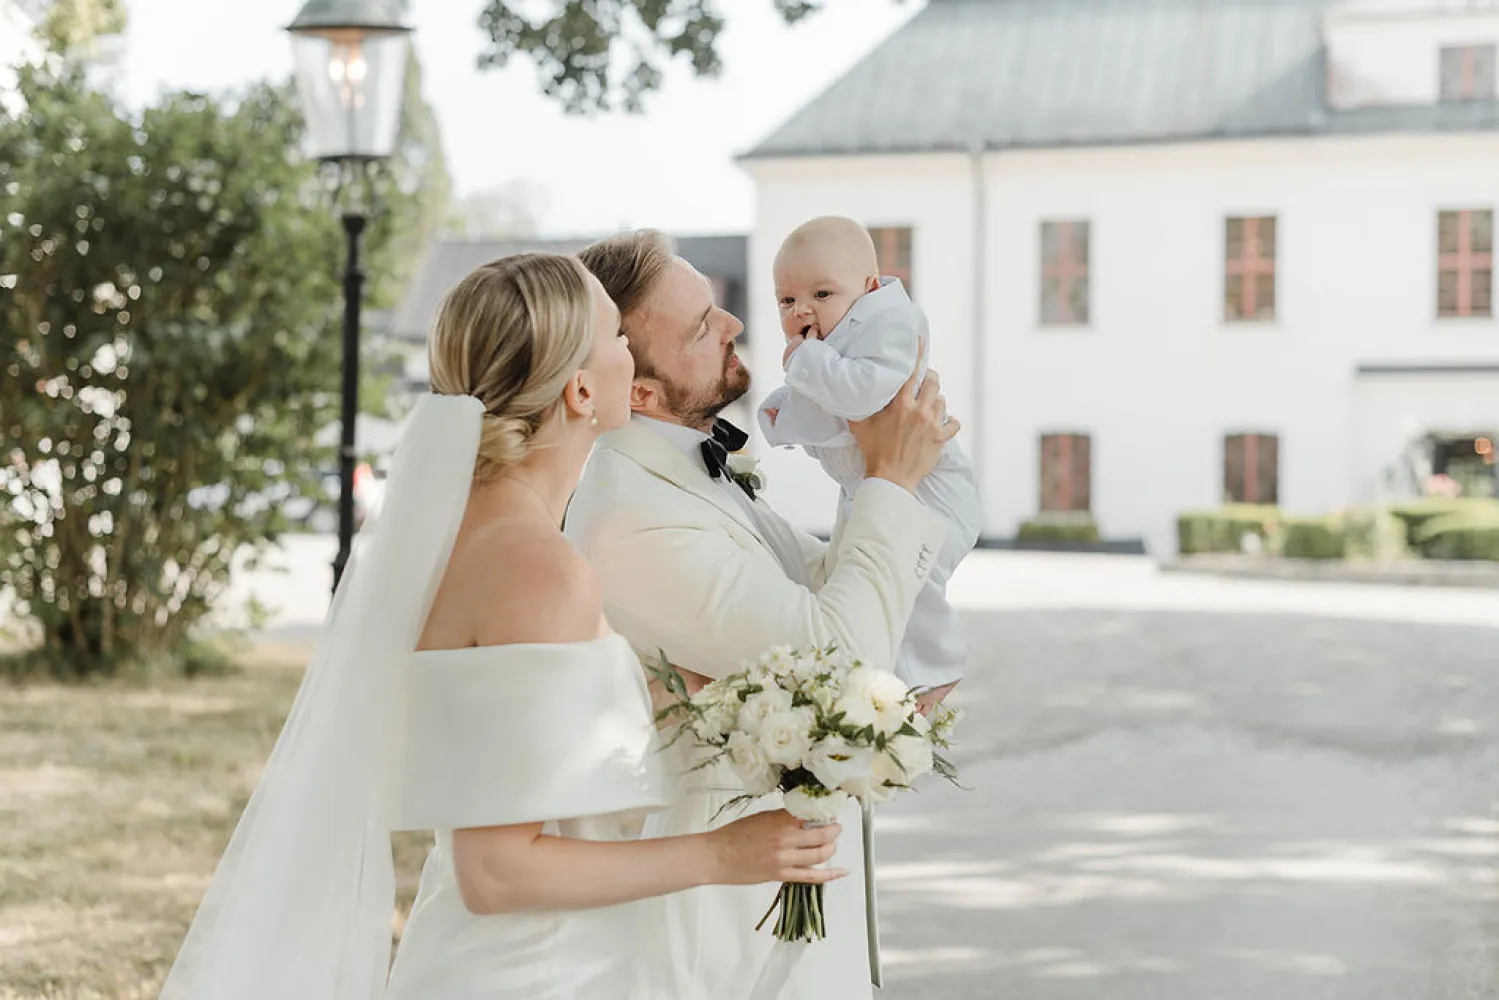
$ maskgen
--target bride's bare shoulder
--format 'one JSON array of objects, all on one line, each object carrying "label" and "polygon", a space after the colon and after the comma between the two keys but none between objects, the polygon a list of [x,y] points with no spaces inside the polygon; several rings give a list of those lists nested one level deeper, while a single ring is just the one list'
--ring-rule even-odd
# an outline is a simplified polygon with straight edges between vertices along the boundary
[{"label": "bride's bare shoulder", "polygon": [[602,616],[602,591],[593,567],[563,535],[500,529],[461,539],[438,599],[475,633],[474,645],[499,645],[515,643],[564,643],[589,641],[600,636]]}]

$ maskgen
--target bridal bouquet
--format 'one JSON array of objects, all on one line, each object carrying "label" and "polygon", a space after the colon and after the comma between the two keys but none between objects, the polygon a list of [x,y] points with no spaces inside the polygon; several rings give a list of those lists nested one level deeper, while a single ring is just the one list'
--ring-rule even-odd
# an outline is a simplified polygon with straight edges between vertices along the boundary
[{"label": "bridal bouquet", "polygon": [[[820,649],[773,648],[737,673],[712,682],[689,697],[683,680],[663,657],[653,672],[679,700],[661,711],[660,718],[675,718],[681,725],[671,742],[684,739],[710,752],[699,768],[725,759],[743,785],[744,793],[724,805],[725,809],[779,790],[787,812],[808,823],[830,823],[850,800],[866,805],[885,802],[923,775],[933,772],[956,783],[956,770],[939,752],[947,748],[956,713],[939,705],[930,719],[918,713],[916,698],[895,674],[872,669],[832,647]],[[785,883],[757,930],[779,909],[773,934],[782,941],[811,941],[824,938],[823,885]]]}]

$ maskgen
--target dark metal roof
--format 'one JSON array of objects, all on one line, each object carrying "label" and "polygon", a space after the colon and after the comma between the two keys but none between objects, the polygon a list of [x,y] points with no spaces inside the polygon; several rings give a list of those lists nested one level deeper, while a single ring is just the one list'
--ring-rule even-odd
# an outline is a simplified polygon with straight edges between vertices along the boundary
[{"label": "dark metal roof", "polygon": [[1336,111],[1327,105],[1323,19],[1333,0],[931,0],[927,7],[743,158],[1125,144],[1304,134],[1489,130],[1499,128],[1499,101]]}]

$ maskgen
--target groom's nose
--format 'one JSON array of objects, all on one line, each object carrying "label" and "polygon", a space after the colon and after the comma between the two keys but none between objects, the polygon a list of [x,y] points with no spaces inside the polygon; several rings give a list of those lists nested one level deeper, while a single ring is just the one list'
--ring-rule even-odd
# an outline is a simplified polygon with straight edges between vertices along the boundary
[{"label": "groom's nose", "polygon": [[737,339],[744,330],[744,323],[731,313],[723,311],[726,321],[724,324],[724,338],[725,342],[731,342]]}]

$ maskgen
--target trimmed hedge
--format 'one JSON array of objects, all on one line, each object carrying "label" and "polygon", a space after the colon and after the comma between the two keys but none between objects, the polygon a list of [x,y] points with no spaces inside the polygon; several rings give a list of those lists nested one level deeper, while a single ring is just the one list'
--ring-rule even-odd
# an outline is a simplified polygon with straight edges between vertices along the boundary
[{"label": "trimmed hedge", "polygon": [[1179,552],[1183,555],[1214,553],[1238,553],[1243,551],[1243,540],[1246,535],[1256,535],[1263,543],[1273,536],[1281,517],[1279,509],[1272,505],[1231,504],[1215,510],[1190,511],[1179,514],[1177,522]]},{"label": "trimmed hedge", "polygon": [[1423,558],[1438,560],[1480,560],[1499,561],[1499,510],[1486,510],[1479,508],[1428,519],[1412,539],[1413,546]]},{"label": "trimmed hedge", "polygon": [[1177,519],[1179,554],[1243,553],[1245,536],[1258,536],[1261,553],[1295,559],[1387,559],[1414,556],[1440,560],[1499,560],[1499,500],[1483,498],[1431,498],[1380,508],[1359,508],[1321,517],[1286,517],[1274,506],[1237,504],[1213,510],[1183,512]]},{"label": "trimmed hedge", "polygon": [[1414,542],[1425,525],[1434,519],[1459,514],[1472,514],[1486,520],[1499,519],[1499,500],[1484,498],[1454,498],[1433,497],[1391,505],[1389,512],[1404,524],[1407,537]]},{"label": "trimmed hedge", "polygon": [[1280,521],[1281,537],[1281,553],[1285,558],[1329,560],[1346,558],[1348,552],[1348,532],[1345,520],[1338,515],[1316,518],[1287,518]]},{"label": "trimmed hedge", "polygon": [[1016,537],[1018,542],[1062,543],[1091,545],[1099,542],[1100,534],[1097,522],[1089,518],[1065,519],[1044,518],[1024,522],[1019,526]]}]

